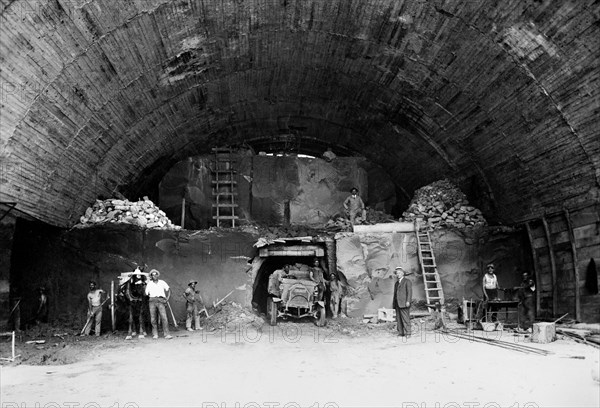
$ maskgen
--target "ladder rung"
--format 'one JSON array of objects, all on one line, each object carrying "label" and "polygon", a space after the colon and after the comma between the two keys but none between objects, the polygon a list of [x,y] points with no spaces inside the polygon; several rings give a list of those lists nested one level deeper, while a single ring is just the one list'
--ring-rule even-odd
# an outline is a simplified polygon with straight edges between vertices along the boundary
[{"label": "ladder rung", "polygon": [[439,291],[443,289],[437,287],[435,288],[427,288],[424,290],[429,291]]},{"label": "ladder rung", "polygon": [[213,196],[236,196],[239,194],[236,192],[213,192]]},{"label": "ladder rung", "polygon": [[220,203],[218,204],[213,204],[212,206],[213,208],[217,207],[222,208],[229,208],[238,207],[238,204],[231,203],[227,203],[223,204],[224,203]]},{"label": "ladder rung", "polygon": [[213,216],[213,219],[224,220],[222,219],[227,219],[232,220],[239,219],[239,217],[237,216]]},{"label": "ladder rung", "polygon": [[237,181],[233,180],[214,180],[213,179],[212,184],[237,184]]},{"label": "ladder rung", "polygon": [[210,170],[214,173],[224,173],[222,174],[229,173],[237,173],[237,171],[236,170],[232,170],[218,169],[219,170],[213,169],[215,170]]}]

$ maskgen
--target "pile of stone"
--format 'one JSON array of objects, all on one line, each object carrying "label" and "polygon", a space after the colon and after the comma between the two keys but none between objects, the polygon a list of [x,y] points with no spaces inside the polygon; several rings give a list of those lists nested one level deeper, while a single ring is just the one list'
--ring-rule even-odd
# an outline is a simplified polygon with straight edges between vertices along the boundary
[{"label": "pile of stone", "polygon": [[459,229],[478,226],[484,226],[488,224],[480,210],[472,206],[470,206],[465,194],[460,191],[461,190],[448,180],[439,180],[417,190],[408,208],[403,214],[404,221],[413,221],[418,218],[422,219],[425,227],[429,229],[436,229],[446,227],[451,227]]},{"label": "pile of stone", "polygon": [[118,199],[96,200],[92,207],[88,207],[84,215],[80,217],[80,224],[86,226],[95,224],[114,223],[129,224],[151,229],[179,230],[181,227],[173,224],[168,218],[165,213],[156,206],[148,197],[144,197],[142,201],[132,202],[126,199]]},{"label": "pile of stone", "polygon": [[387,223],[394,222],[398,222],[393,216],[387,213],[367,207],[367,218],[366,223],[369,224]]},{"label": "pile of stone", "polygon": [[322,226],[327,231],[331,232],[335,232],[352,231],[352,225],[348,219],[339,215],[335,215]]}]

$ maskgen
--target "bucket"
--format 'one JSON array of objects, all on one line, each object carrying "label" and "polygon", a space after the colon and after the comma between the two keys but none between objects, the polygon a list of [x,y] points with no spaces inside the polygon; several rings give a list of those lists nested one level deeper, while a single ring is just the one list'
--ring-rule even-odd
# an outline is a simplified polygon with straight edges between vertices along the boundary
[{"label": "bucket", "polygon": [[493,331],[496,329],[496,322],[490,322],[480,321],[480,324],[483,330],[488,332]]}]

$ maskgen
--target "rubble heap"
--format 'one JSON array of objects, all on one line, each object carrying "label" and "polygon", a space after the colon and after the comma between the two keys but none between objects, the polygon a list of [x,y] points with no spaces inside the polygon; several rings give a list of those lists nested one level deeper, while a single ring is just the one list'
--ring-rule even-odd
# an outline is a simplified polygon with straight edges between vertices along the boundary
[{"label": "rubble heap", "polygon": [[382,211],[376,210],[368,207],[366,208],[367,214],[367,224],[374,224],[383,223],[398,222],[393,216]]},{"label": "rubble heap", "polygon": [[115,223],[131,224],[146,228],[178,230],[182,227],[173,224],[168,218],[165,213],[156,206],[148,197],[144,197],[142,201],[132,202],[126,199],[118,199],[96,200],[92,207],[88,207],[84,215],[80,217],[80,225],[87,226],[94,224]]},{"label": "rubble heap", "polygon": [[422,218],[427,228],[434,229],[445,227],[454,227],[460,229],[476,226],[481,226],[488,225],[480,210],[470,205],[464,193],[448,180],[444,179],[432,183],[417,190],[407,210],[403,214],[404,221],[412,221],[418,218]]}]

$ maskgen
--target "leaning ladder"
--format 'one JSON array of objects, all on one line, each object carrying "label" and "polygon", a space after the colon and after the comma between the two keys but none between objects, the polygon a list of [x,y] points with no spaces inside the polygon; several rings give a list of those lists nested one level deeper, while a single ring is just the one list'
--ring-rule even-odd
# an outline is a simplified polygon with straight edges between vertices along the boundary
[{"label": "leaning ladder", "polygon": [[428,306],[430,312],[434,311],[432,305],[438,302],[442,305],[444,304],[444,296],[440,278],[437,267],[429,232],[426,230],[422,231],[416,228],[419,261],[423,277],[426,299]]},{"label": "leaning ladder", "polygon": [[237,161],[230,148],[214,148],[211,150],[215,153],[212,169],[212,179],[213,195],[216,202],[212,205],[215,215],[212,217],[216,222],[217,227],[223,227],[229,225],[234,228],[236,222],[239,218],[236,214],[236,209],[239,205],[235,203],[237,195],[237,186],[235,165]]}]

